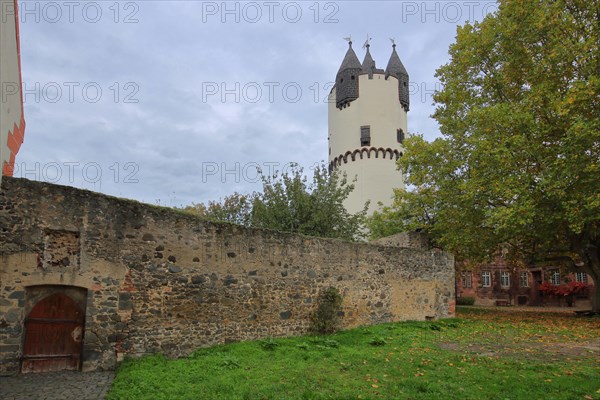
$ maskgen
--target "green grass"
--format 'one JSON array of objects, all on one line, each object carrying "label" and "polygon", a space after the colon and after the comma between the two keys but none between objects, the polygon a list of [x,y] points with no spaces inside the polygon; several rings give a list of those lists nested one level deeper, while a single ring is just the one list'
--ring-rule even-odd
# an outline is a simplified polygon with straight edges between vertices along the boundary
[{"label": "green grass", "polygon": [[597,344],[600,340],[600,319],[554,314],[499,312],[459,307],[458,318],[439,321],[394,323],[355,329],[327,336],[310,336],[229,344],[198,350],[187,358],[171,360],[159,355],[124,362],[120,367],[107,399],[377,399],[538,399],[600,399],[600,359]]}]

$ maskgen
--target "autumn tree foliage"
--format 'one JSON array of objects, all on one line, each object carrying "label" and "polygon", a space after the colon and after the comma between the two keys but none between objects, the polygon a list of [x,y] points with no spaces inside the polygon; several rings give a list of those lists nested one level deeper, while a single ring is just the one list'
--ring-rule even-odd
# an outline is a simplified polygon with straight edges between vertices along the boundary
[{"label": "autumn tree foliage", "polygon": [[275,174],[271,176],[261,175],[264,190],[247,195],[235,193],[219,201],[211,201],[206,204],[199,203],[185,209],[210,220],[235,223],[249,227],[266,228],[314,236],[355,240],[359,238],[363,229],[366,212],[366,205],[362,212],[355,214],[348,213],[343,205],[344,201],[355,187],[336,171],[330,172],[324,163],[314,169],[311,182],[299,166],[293,165],[287,172]]},{"label": "autumn tree foliage", "polygon": [[571,281],[571,282],[559,285],[555,285],[548,282],[543,282],[540,286],[540,291],[554,296],[561,297],[565,297],[572,296],[579,293],[583,292],[588,286],[587,284],[580,282]]},{"label": "autumn tree foliage", "polygon": [[458,29],[455,43],[450,46],[450,61],[436,71],[444,89],[434,95],[436,110],[433,116],[439,123],[442,137],[429,143],[416,134],[405,141],[405,156],[400,159],[399,166],[406,172],[409,188],[405,193],[398,190],[394,206],[374,216],[370,224],[374,236],[407,229],[426,229],[439,245],[463,258],[480,259],[496,253],[499,243],[506,247],[509,256],[528,265],[543,263],[564,264],[572,269],[587,272],[595,282],[594,311],[600,311],[600,26],[600,2],[596,0],[499,0],[499,9],[479,23],[468,23]]}]

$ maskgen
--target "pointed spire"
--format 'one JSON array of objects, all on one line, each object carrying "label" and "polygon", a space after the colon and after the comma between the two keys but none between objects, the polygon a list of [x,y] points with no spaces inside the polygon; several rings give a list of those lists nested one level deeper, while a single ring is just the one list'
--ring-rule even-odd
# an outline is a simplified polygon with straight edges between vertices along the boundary
[{"label": "pointed spire", "polygon": [[338,71],[338,73],[346,69],[352,69],[356,68],[360,69],[362,68],[359,60],[356,54],[352,48],[352,40],[348,40],[349,47]]},{"label": "pointed spire", "polygon": [[349,105],[353,101],[357,99],[359,94],[359,87],[358,77],[362,70],[361,64],[352,48],[352,41],[348,37],[349,47],[337,73],[336,78],[335,91],[336,89],[336,106],[341,109]]},{"label": "pointed spire", "polygon": [[402,74],[408,76],[408,74],[398,55],[396,51],[396,44],[394,43],[392,44],[393,50],[391,55],[387,66],[385,71],[386,77],[391,75],[397,78]]},{"label": "pointed spire", "polygon": [[367,43],[365,46],[366,46],[366,52],[365,57],[362,64],[362,71],[363,73],[367,73],[371,75],[376,68],[375,63],[370,53],[370,44]]},{"label": "pointed spire", "polygon": [[408,112],[410,103],[409,86],[409,76],[396,51],[396,45],[392,38],[392,46],[393,50],[386,68],[385,73],[386,80],[390,76],[395,76],[398,80],[398,90],[399,100],[404,110]]}]

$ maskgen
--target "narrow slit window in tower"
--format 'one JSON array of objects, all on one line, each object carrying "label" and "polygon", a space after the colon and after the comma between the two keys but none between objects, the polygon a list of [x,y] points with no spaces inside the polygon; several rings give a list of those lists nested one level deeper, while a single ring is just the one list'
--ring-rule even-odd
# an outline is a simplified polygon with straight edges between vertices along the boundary
[{"label": "narrow slit window in tower", "polygon": [[370,133],[370,126],[361,126],[361,146],[370,146],[370,140],[371,142]]}]

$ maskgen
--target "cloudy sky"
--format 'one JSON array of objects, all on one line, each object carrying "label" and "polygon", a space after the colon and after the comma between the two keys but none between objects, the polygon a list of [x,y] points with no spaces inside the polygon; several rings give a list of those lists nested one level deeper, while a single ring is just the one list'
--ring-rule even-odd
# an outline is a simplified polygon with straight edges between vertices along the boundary
[{"label": "cloudy sky", "polygon": [[371,37],[371,52],[379,68],[385,68],[391,52],[390,37],[395,39],[400,56],[410,75],[411,91],[410,132],[423,134],[428,140],[440,134],[437,125],[429,116],[433,111],[431,93],[436,88],[435,69],[448,61],[448,46],[453,42],[457,25],[479,19],[497,7],[494,1],[333,1],[329,2],[301,1],[216,2],[206,1],[44,1],[20,1],[20,25],[26,128],[25,141],[17,157],[15,176],[64,184],[155,204],[177,206],[217,199],[233,192],[249,192],[260,188],[256,178],[256,166],[266,171],[285,168],[292,161],[307,169],[327,157],[327,106],[325,100],[348,45],[343,39],[351,34],[357,54],[362,62],[365,38]]}]

